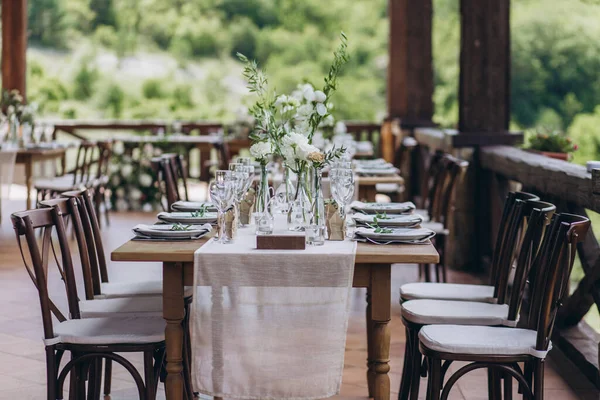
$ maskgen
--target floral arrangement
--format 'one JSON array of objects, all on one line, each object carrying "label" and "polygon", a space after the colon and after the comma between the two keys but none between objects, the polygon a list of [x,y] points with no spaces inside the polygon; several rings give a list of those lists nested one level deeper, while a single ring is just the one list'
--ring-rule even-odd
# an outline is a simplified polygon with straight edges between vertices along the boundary
[{"label": "floral arrangement", "polygon": [[155,210],[159,207],[161,199],[161,194],[154,181],[154,173],[151,166],[151,158],[161,154],[162,150],[147,143],[141,145],[130,153],[126,152],[122,142],[116,142],[113,148],[113,154],[110,172],[109,187],[111,194],[111,200],[112,208],[118,211],[142,210],[147,212]]},{"label": "floral arrangement", "polygon": [[556,130],[552,130],[545,128],[540,128],[533,135],[529,137],[528,149],[529,149],[541,152],[564,153],[571,153],[577,150],[578,146],[568,137],[563,132]]},{"label": "floral arrangement", "polygon": [[[255,125],[250,137],[254,143],[250,150],[252,155],[261,163],[266,163],[269,157],[273,155],[282,157],[293,172],[298,173],[309,165],[309,154],[322,152],[312,142],[314,135],[320,127],[327,126],[333,127],[335,122],[330,112],[333,107],[329,101],[336,89],[338,77],[342,67],[348,61],[347,48],[347,37],[341,32],[341,42],[334,54],[334,59],[328,74],[324,79],[324,86],[320,89],[316,89],[310,84],[306,83],[302,84],[290,95],[279,95],[273,90],[269,88],[268,79],[265,73],[259,69],[256,61],[250,61],[244,54],[238,53],[238,57],[244,64],[243,76],[247,79],[249,91],[257,95],[257,101],[249,111],[254,118]],[[323,156],[324,163],[328,162],[342,154],[343,149],[332,149],[329,153]]]},{"label": "floral arrangement", "polygon": [[23,124],[27,123],[33,126],[34,120],[34,116],[37,110],[37,104],[34,102],[25,105],[23,97],[17,89],[9,91],[3,91],[0,103],[0,107],[4,116],[9,119],[14,115],[19,123],[19,124]]}]

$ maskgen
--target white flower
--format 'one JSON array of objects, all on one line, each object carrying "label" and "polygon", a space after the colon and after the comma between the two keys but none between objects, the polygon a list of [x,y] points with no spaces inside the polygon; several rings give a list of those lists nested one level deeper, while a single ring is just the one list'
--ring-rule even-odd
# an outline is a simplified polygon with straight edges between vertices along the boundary
[{"label": "white flower", "polygon": [[153,206],[149,203],[144,203],[142,207],[142,211],[146,212],[150,212],[153,211]]},{"label": "white flower", "polygon": [[317,103],[316,108],[317,113],[321,116],[325,116],[327,113],[327,107],[322,103]]},{"label": "white flower", "polygon": [[326,116],[321,123],[320,126],[329,127],[333,127],[335,122],[334,116],[330,114]]},{"label": "white flower", "polygon": [[281,95],[279,96],[278,96],[274,104],[276,108],[280,109],[280,108],[284,107],[282,106],[288,102],[288,97],[285,95]]},{"label": "white flower", "polygon": [[133,170],[133,166],[128,164],[124,165],[123,165],[121,169],[121,173],[124,178],[127,178],[132,174]]},{"label": "white flower", "polygon": [[139,176],[139,182],[142,187],[148,187],[152,186],[153,180],[152,176],[149,175],[144,173]]},{"label": "white flower", "polygon": [[142,199],[141,198],[143,194],[140,190],[136,188],[132,188],[130,191],[129,196],[132,200],[136,201],[140,199]]},{"label": "white flower", "polygon": [[120,179],[118,175],[113,175],[111,179],[112,185],[115,187],[119,185],[120,183]]},{"label": "white flower", "polygon": [[319,103],[323,103],[325,102],[327,98],[324,92],[323,92],[319,90],[315,91],[315,97],[314,101],[318,102]]},{"label": "white flower", "polygon": [[122,142],[118,141],[114,143],[112,150],[115,155],[120,155],[124,153],[124,145]]},{"label": "white flower", "polygon": [[10,115],[15,113],[15,107],[12,105],[11,105],[7,107],[7,115]]},{"label": "white flower", "polygon": [[308,160],[308,156],[310,153],[319,152],[319,149],[315,146],[307,142],[299,145],[297,149],[296,148],[296,153],[297,159],[304,160]]},{"label": "white flower", "polygon": [[254,144],[250,147],[250,153],[255,159],[260,160],[265,160],[272,152],[272,143],[269,141],[264,141],[262,142],[258,142]]},{"label": "white flower", "polygon": [[338,121],[335,126],[334,129],[334,133],[337,135],[342,135],[347,133],[347,128],[344,122],[340,121]]},{"label": "white flower", "polygon": [[127,211],[129,207],[128,202],[123,199],[118,199],[116,202],[116,207],[117,211]]},{"label": "white flower", "polygon": [[290,97],[297,101],[298,103],[303,100],[303,92],[300,88],[298,89],[293,91]]},{"label": "white flower", "polygon": [[315,93],[314,89],[311,84],[307,84],[303,86],[303,96],[306,101],[311,102],[315,101]]},{"label": "white flower", "polygon": [[116,193],[116,196],[121,199],[122,198],[124,198],[125,194],[125,190],[122,188],[118,188],[115,193]]},{"label": "white flower", "polygon": [[313,111],[313,106],[310,104],[306,104],[301,106],[297,109],[296,119],[301,121],[304,120],[309,119]]}]

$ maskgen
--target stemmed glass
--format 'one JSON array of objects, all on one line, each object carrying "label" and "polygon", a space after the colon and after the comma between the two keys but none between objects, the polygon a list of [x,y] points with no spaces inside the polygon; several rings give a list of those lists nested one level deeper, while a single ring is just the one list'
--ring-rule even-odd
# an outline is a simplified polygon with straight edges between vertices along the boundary
[{"label": "stemmed glass", "polygon": [[332,196],[339,206],[341,218],[345,220],[346,214],[345,209],[346,205],[350,202],[354,194],[355,186],[354,175],[352,169],[335,169],[334,175],[330,181],[330,188]]},{"label": "stemmed glass", "polygon": [[234,181],[234,207],[236,218],[237,223],[239,227],[240,218],[239,213],[239,208],[241,201],[242,201],[247,189],[246,189],[249,177],[247,171],[246,166],[240,163],[229,163],[229,169],[232,173],[232,177]]},{"label": "stemmed glass", "polygon": [[232,173],[231,171],[223,170],[218,170],[215,174],[215,179],[209,184],[209,193],[211,201],[217,209],[218,213],[219,235],[215,239],[222,244],[229,243],[232,239],[227,237],[225,219],[225,213],[233,203],[234,199],[234,188],[235,184]]}]

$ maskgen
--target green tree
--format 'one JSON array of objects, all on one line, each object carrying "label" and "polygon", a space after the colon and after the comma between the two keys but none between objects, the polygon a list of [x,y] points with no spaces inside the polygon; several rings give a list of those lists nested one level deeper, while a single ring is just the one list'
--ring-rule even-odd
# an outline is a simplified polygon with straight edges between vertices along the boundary
[{"label": "green tree", "polygon": [[78,70],[75,75],[73,85],[73,97],[78,100],[86,100],[92,97],[94,93],[95,87],[99,77],[99,74],[95,67],[92,66],[90,60],[83,60]]},{"label": "green tree", "polygon": [[63,0],[37,0],[28,2],[28,20],[29,40],[34,43],[55,48],[62,48],[66,46],[66,35],[69,27]]},{"label": "green tree", "polygon": [[116,26],[116,17],[113,2],[113,0],[90,0],[90,8],[94,13],[93,26],[96,27],[100,25]]}]

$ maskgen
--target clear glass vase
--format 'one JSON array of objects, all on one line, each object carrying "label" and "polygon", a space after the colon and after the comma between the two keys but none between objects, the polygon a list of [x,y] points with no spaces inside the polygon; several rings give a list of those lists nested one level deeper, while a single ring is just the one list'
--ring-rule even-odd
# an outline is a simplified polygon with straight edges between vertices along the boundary
[{"label": "clear glass vase", "polygon": [[297,174],[297,180],[294,200],[290,206],[290,210],[288,214],[288,229],[294,231],[303,231],[310,224],[312,215],[312,204],[306,181],[306,176],[307,168],[301,168]]},{"label": "clear glass vase", "polygon": [[256,226],[256,235],[265,235],[273,233],[274,219],[271,208],[271,200],[269,191],[267,170],[265,165],[261,165],[261,176],[256,197],[256,205],[254,214]]},{"label": "clear glass vase", "polygon": [[326,233],[326,229],[325,208],[322,187],[322,168],[311,168],[312,176],[311,182],[312,196],[311,219],[310,224],[312,235],[310,239],[311,244],[316,245],[320,245],[324,244]]}]

